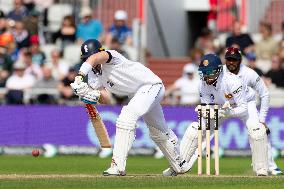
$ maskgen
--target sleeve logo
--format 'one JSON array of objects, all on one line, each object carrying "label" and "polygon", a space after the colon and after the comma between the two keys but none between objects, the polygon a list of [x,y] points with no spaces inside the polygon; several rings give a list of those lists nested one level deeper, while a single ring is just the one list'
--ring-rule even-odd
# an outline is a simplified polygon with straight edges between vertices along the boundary
[{"label": "sleeve logo", "polygon": [[260,81],[260,77],[259,77],[256,79],[256,83]]},{"label": "sleeve logo", "polygon": [[238,88],[234,91],[233,90],[233,94],[237,94],[238,93],[242,90],[242,86],[241,86]]}]

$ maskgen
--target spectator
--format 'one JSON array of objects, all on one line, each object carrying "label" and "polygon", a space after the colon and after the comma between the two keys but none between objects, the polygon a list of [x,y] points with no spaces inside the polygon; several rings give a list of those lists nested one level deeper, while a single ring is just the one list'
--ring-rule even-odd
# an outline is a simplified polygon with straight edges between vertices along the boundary
[{"label": "spectator", "polygon": [[[52,67],[45,65],[43,65],[42,70],[43,74],[43,78],[36,83],[34,87],[34,88],[49,89],[56,89],[59,83],[52,75]],[[39,94],[37,98],[37,102],[41,104],[52,104],[56,103],[56,101],[55,96],[50,94],[44,93],[40,94]]]},{"label": "spectator", "polygon": [[24,47],[28,47],[30,46],[29,39],[30,41],[29,37],[30,38],[28,31],[26,30],[24,25],[22,21],[18,21],[17,23],[16,21],[15,27],[12,32],[13,35],[16,43],[17,44],[17,48],[20,49]]},{"label": "spectator", "polygon": [[22,21],[24,17],[28,16],[28,11],[24,5],[22,0],[14,0],[14,9],[8,13],[7,18],[16,21]]},{"label": "spectator", "polygon": [[127,58],[129,58],[128,54],[127,53],[123,48],[121,45],[121,44],[117,38],[112,38],[111,44],[110,45],[110,49],[115,50]]},{"label": "spectator", "polygon": [[255,47],[256,51],[256,55],[258,59],[266,60],[270,60],[273,54],[275,54],[278,50],[278,43],[272,36],[272,29],[270,24],[262,23],[261,23],[260,27],[260,31],[262,38],[262,39],[260,42],[256,43]]},{"label": "spectator", "polygon": [[284,41],[283,39],[280,43],[280,47],[278,53],[278,54],[280,58],[280,59],[284,59]]},{"label": "spectator", "polygon": [[78,41],[80,44],[89,39],[96,39],[100,41],[102,41],[103,33],[103,27],[100,21],[92,18],[92,10],[88,7],[83,7],[81,10],[80,14],[81,22],[77,27],[76,32],[76,37]]},{"label": "spectator", "polygon": [[229,36],[226,40],[226,47],[230,47],[234,45],[238,45],[239,49],[245,54],[252,51],[254,47],[254,43],[249,34],[241,32],[241,26],[240,22],[235,22],[233,26],[233,30],[231,36]]},{"label": "spectator", "polygon": [[42,77],[42,71],[39,65],[40,64],[33,63],[32,58],[32,53],[27,49],[23,49],[22,58],[21,56],[22,61],[26,64],[25,74],[29,74],[35,77],[37,79],[35,80],[40,80]]},{"label": "spectator", "polygon": [[175,91],[179,91],[179,97],[180,95],[179,103],[177,104],[188,105],[196,105],[199,101],[199,88],[198,90],[199,82],[199,78],[195,75],[196,71],[197,70],[195,65],[191,63],[187,64],[186,64],[183,69],[183,76],[174,82],[166,91],[166,96],[170,95],[171,93]]},{"label": "spectator", "polygon": [[283,81],[284,83],[283,70],[280,69],[280,60],[278,56],[276,54],[272,56],[271,63],[271,68],[265,75],[265,76],[267,79],[269,84],[272,83],[278,87],[280,87],[284,86]]},{"label": "spectator", "polygon": [[18,58],[18,48],[17,50],[16,45],[14,41],[13,35],[9,32],[6,32],[1,35],[0,36],[0,46],[2,46],[6,48],[7,49],[6,54],[8,54],[11,58],[13,62],[17,60]]},{"label": "spectator", "polygon": [[42,17],[42,21],[44,26],[47,26],[48,22],[48,9],[54,2],[54,0],[33,0],[35,4],[35,5],[39,10],[39,11],[43,13]]},{"label": "spectator", "polygon": [[9,32],[8,27],[8,22],[3,12],[1,10],[0,13],[0,45],[6,47],[10,46],[9,45],[9,44],[14,42],[13,35]]},{"label": "spectator", "polygon": [[215,33],[216,32],[217,24],[216,25],[217,19],[217,12],[218,4],[218,0],[209,0],[210,5],[210,9],[208,13],[207,20],[207,27],[212,31]]},{"label": "spectator", "polygon": [[195,49],[191,49],[189,53],[189,55],[192,61],[195,65],[199,65],[200,63],[201,58],[203,55],[204,54],[202,50],[197,48],[193,48]]},{"label": "spectator", "polygon": [[248,62],[248,67],[249,67],[255,71],[259,76],[263,76],[264,75],[261,69],[258,68],[256,62],[256,57],[255,53],[248,53],[247,55],[246,53],[246,57]]},{"label": "spectator", "polygon": [[23,20],[24,25],[27,30],[31,36],[35,36],[34,35],[38,36],[39,32],[38,33],[39,29],[38,27],[39,23],[39,19],[40,13],[38,11],[34,10],[32,10],[29,15],[30,16],[25,17]]},{"label": "spectator", "polygon": [[30,47],[30,51],[32,55],[32,62],[41,66],[42,65],[45,63],[46,57],[44,53],[44,52],[41,51],[40,48],[38,36],[34,35],[35,36],[31,36],[30,41],[31,46]]},{"label": "spectator", "polygon": [[53,50],[51,53],[51,62],[46,63],[49,64],[52,68],[52,74],[55,79],[60,80],[61,80],[67,76],[69,68],[68,64],[61,58],[61,55],[59,50]]},{"label": "spectator", "polygon": [[7,25],[5,16],[4,12],[0,10],[0,35],[6,31],[6,25]]},{"label": "spectator", "polygon": [[37,88],[55,88],[57,87],[59,83],[58,84],[58,80],[55,79],[52,75],[52,67],[49,65],[43,65],[42,67],[42,71],[43,75],[42,79],[38,81],[34,87]]},{"label": "spectator", "polygon": [[130,28],[128,27],[126,23],[127,19],[127,13],[123,10],[117,10],[115,13],[114,18],[114,22],[110,28],[109,27],[108,33],[106,39],[106,44],[109,48],[113,38],[117,38],[121,44],[129,46],[133,45],[132,44],[132,32]]},{"label": "spectator", "polygon": [[0,87],[4,87],[7,79],[11,73],[12,71],[12,69],[13,61],[12,61],[10,56],[6,53],[7,51],[6,47],[0,46]]},{"label": "spectator", "polygon": [[279,42],[283,40],[284,38],[284,22],[282,22],[281,25],[281,31],[273,36],[276,41]]},{"label": "spectator", "polygon": [[76,69],[70,68],[66,77],[62,80],[61,81],[58,87],[60,93],[62,98],[65,100],[72,100],[76,99],[77,100],[78,98],[74,93],[70,86],[70,85],[75,79],[76,74],[77,76],[77,72],[74,70]]},{"label": "spectator", "polygon": [[33,76],[29,74],[25,74],[26,65],[22,61],[18,61],[13,65],[14,70],[13,74],[8,78],[6,83],[6,87],[8,91],[6,96],[6,100],[8,104],[23,104],[25,90],[27,90],[33,87],[35,83],[35,80]]},{"label": "spectator", "polygon": [[215,51],[213,41],[214,39],[212,31],[207,28],[203,28],[201,32],[201,34],[197,39],[195,43],[195,48],[200,49],[202,49],[205,55],[206,54],[211,53],[215,53]]},{"label": "spectator", "polygon": [[72,44],[75,42],[76,36],[76,29],[74,20],[72,16],[70,15],[64,17],[60,30],[53,34],[53,42],[56,42],[57,39],[60,39],[61,41],[61,51],[63,51],[63,50],[67,45]]},{"label": "spectator", "polygon": [[284,40],[284,22],[282,22],[281,25],[281,40]]},{"label": "spectator", "polygon": [[23,0],[24,6],[25,6],[29,13],[33,11],[35,8],[35,4],[34,0]]},{"label": "spectator", "polygon": [[9,27],[9,23],[6,18],[3,12],[1,10],[0,13],[0,46],[4,47],[7,49],[6,53],[10,55],[13,61],[17,59],[17,52],[15,51],[15,47],[14,38],[11,32],[10,31]]}]

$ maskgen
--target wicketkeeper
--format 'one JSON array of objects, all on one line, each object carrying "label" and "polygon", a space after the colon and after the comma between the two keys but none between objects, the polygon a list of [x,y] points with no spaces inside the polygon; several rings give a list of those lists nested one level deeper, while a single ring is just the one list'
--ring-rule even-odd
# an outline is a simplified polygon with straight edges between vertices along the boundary
[{"label": "wicketkeeper", "polygon": [[[232,73],[224,71],[222,63],[219,57],[214,54],[208,54],[203,56],[199,67],[199,72],[201,76],[200,90],[201,103],[207,103],[205,104],[213,103],[218,104],[221,109],[219,109],[219,119],[220,125],[224,119],[231,117],[239,117],[246,125],[252,148],[252,159],[253,169],[258,176],[264,176],[268,175],[268,170],[267,139],[266,128],[259,121],[256,110],[249,114],[248,111],[251,111],[252,106],[248,105],[247,94],[250,89],[246,86],[238,76]],[[188,162],[189,170],[197,158],[197,149],[198,141],[197,137],[198,133],[198,122],[192,122],[187,129],[181,142],[180,149],[183,160],[184,159]],[[175,175],[174,170],[170,168],[164,171],[164,175]],[[202,121],[203,139],[205,134],[205,121]],[[205,108],[202,112],[203,117],[206,117]],[[209,111],[212,112],[211,118],[214,119],[214,111]],[[213,135],[213,130],[211,131],[211,135]],[[214,125],[210,125],[212,129]]]}]

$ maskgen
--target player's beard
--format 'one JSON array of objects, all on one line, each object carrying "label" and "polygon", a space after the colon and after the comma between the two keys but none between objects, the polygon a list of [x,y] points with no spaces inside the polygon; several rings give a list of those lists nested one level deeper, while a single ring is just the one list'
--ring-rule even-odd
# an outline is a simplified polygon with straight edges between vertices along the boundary
[{"label": "player's beard", "polygon": [[205,81],[207,85],[211,85],[215,83],[217,79],[206,79]]},{"label": "player's beard", "polygon": [[237,74],[239,71],[240,63],[238,62],[233,62],[227,61],[226,64],[227,69],[232,73]]},{"label": "player's beard", "polygon": [[217,75],[214,77],[205,77],[205,81],[207,85],[211,85],[215,83],[217,81],[218,77]]}]

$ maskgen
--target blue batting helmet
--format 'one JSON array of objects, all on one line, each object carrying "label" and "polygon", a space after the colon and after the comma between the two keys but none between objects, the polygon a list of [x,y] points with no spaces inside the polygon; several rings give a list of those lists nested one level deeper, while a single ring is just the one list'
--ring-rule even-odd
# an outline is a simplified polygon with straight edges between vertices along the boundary
[{"label": "blue batting helmet", "polygon": [[86,41],[81,45],[81,58],[82,60],[86,60],[87,58],[93,54],[97,53],[104,50],[104,49],[99,41],[95,39],[90,39]]}]

